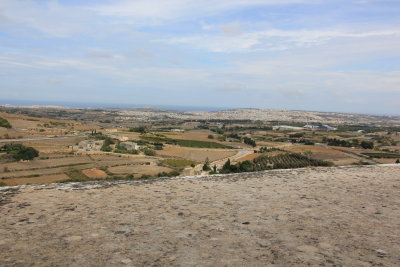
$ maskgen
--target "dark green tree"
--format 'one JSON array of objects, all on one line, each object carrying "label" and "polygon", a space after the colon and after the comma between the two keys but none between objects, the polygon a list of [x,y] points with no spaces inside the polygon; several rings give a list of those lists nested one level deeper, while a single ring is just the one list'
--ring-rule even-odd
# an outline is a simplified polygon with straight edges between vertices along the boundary
[{"label": "dark green tree", "polygon": [[0,127],[8,128],[12,128],[11,124],[5,119],[1,117],[0,118]]},{"label": "dark green tree", "polygon": [[0,150],[5,152],[16,160],[31,160],[39,156],[39,152],[35,149],[32,147],[28,147],[21,144],[8,144],[3,146]]},{"label": "dark green tree", "polygon": [[207,157],[203,166],[203,171],[210,171],[211,169],[209,165],[210,163],[208,157]]}]

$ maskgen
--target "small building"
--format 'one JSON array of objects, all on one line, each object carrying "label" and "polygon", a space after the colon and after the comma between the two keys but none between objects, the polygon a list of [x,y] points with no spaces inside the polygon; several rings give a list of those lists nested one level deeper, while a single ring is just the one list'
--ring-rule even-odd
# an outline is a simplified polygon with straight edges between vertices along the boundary
[{"label": "small building", "polygon": [[317,125],[312,125],[308,124],[303,127],[304,128],[314,130],[318,130],[319,126]]},{"label": "small building", "polygon": [[127,149],[128,150],[138,150],[140,148],[136,143],[128,141],[128,142],[119,143],[121,144],[119,145]]},{"label": "small building", "polygon": [[337,128],[332,127],[328,125],[305,125],[303,128],[309,129],[317,131],[333,131],[337,129]]},{"label": "small building", "polygon": [[123,136],[117,135],[116,138],[117,139],[122,142],[128,141],[129,139],[129,137],[125,136]]},{"label": "small building", "polygon": [[79,143],[79,144],[75,146],[72,147],[73,150],[90,151],[101,151],[101,149],[104,143],[104,140],[85,140],[80,142]]}]

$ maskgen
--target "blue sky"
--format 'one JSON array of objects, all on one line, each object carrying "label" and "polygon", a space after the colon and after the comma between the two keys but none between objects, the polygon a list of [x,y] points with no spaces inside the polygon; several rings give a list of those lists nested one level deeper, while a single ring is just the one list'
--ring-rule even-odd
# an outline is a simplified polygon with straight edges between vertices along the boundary
[{"label": "blue sky", "polygon": [[400,1],[370,0],[201,0],[112,0],[95,1],[61,0],[57,1],[37,0],[0,0],[0,99],[57,102],[113,103],[127,105],[162,105],[275,108],[384,114],[400,114]]}]

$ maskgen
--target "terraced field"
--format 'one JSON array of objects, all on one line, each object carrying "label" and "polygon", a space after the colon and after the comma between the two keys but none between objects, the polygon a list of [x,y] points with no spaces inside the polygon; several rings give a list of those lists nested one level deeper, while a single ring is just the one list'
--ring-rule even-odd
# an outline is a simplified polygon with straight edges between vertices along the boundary
[{"label": "terraced field", "polygon": [[119,170],[115,173],[124,175],[135,174],[154,174],[165,170],[157,166],[158,159],[154,158],[135,155],[123,156],[103,154],[84,154],[80,155],[58,154],[47,154],[48,158],[44,157],[25,162],[18,162],[2,163],[0,166],[0,182],[9,185],[44,183],[62,181],[68,178],[65,174],[72,170],[82,171],[83,170],[89,170],[95,168],[115,168],[121,166],[115,170]]}]

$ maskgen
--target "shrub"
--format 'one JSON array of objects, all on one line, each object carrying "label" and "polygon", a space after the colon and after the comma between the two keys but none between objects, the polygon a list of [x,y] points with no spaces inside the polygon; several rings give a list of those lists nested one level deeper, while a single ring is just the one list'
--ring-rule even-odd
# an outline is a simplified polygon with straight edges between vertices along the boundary
[{"label": "shrub", "polygon": [[146,128],[143,126],[138,126],[140,127],[135,127],[129,128],[129,132],[135,132],[142,133],[142,134],[147,132]]},{"label": "shrub", "polygon": [[31,160],[39,156],[39,152],[35,149],[34,148],[25,146],[21,144],[8,144],[3,146],[0,150],[1,151],[6,152],[7,154],[12,156],[15,160]]},{"label": "shrub", "polygon": [[289,137],[292,138],[300,138],[304,136],[304,133],[296,133],[294,134],[290,134]]},{"label": "shrub", "polygon": [[105,142],[104,143],[102,147],[101,146],[101,151],[107,152],[111,152],[112,150],[112,149],[109,143]]},{"label": "shrub", "polygon": [[254,147],[256,146],[256,143],[253,139],[246,137],[245,136],[243,140],[245,144],[250,145]]},{"label": "shrub", "polygon": [[156,154],[156,153],[153,149],[147,148],[145,148],[142,150],[145,155],[150,156],[155,156]]},{"label": "shrub", "polygon": [[205,162],[202,168],[204,172],[205,171],[210,171],[211,169],[209,165],[210,163],[208,158],[206,158]]},{"label": "shrub", "polygon": [[163,146],[164,147],[162,143],[154,143],[154,149],[157,150],[163,150]]},{"label": "shrub", "polygon": [[361,143],[361,147],[365,149],[373,149],[374,145],[374,144],[373,142],[363,141]]},{"label": "shrub", "polygon": [[116,153],[127,154],[128,152],[128,150],[123,146],[118,145],[118,146],[115,147],[114,152]]},{"label": "shrub", "polygon": [[147,179],[154,178],[150,175],[143,174],[140,178],[141,179]]},{"label": "shrub", "polygon": [[0,118],[0,127],[8,128],[12,128],[11,124],[5,119],[1,117]]},{"label": "shrub", "polygon": [[219,136],[218,135],[217,140],[222,141],[226,141],[226,136]]},{"label": "shrub", "polygon": [[364,161],[361,160],[359,161],[351,164],[354,165],[371,165],[371,163]]},{"label": "shrub", "polygon": [[212,131],[219,134],[224,134],[224,130],[219,128],[212,128],[214,129],[209,129]]}]

